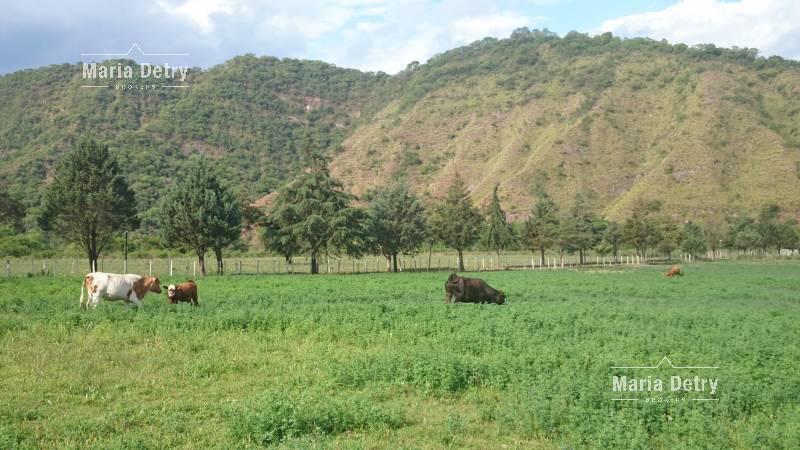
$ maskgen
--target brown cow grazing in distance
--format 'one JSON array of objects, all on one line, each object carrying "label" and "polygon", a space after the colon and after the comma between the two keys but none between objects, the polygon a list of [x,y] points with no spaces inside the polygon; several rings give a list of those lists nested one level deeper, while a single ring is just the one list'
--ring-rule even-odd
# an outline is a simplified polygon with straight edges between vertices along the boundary
[{"label": "brown cow grazing in distance", "polygon": [[491,287],[484,281],[480,279],[467,278],[461,277],[454,273],[452,273],[445,283],[446,303],[450,303],[452,298],[454,302],[483,303],[487,303],[504,304],[506,297],[504,293]]},{"label": "brown cow grazing in distance", "polygon": [[680,266],[674,265],[668,271],[664,273],[664,276],[671,278],[675,276],[683,276]]},{"label": "brown cow grazing in distance", "polygon": [[176,285],[170,285],[166,287],[168,300],[170,304],[176,304],[180,302],[189,302],[194,306],[198,306],[197,284],[192,280],[188,280],[184,282]]}]

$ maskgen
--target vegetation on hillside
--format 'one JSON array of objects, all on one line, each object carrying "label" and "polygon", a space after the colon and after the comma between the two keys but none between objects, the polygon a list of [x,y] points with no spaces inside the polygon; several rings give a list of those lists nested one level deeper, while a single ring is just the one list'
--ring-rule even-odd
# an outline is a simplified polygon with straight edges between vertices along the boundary
[{"label": "vegetation on hillside", "polygon": [[[621,242],[669,254],[685,245],[680,238],[686,221],[701,225],[707,247],[777,248],[775,235],[790,243],[792,220],[800,216],[800,102],[800,64],[778,58],[759,58],[753,49],[723,49],[708,45],[690,47],[643,39],[622,39],[606,34],[592,37],[574,32],[561,37],[547,31],[519,29],[508,40],[487,39],[437,55],[425,64],[413,63],[396,76],[338,68],[324,63],[243,55],[208,70],[190,69],[189,89],[158,89],[140,94],[113,89],[81,89],[80,65],[63,64],[0,76],[0,177],[7,193],[25,213],[0,230],[0,252],[11,255],[50,251],[59,243],[39,230],[42,187],[52,183],[55,165],[87,135],[107,144],[134,193],[143,242],[157,246],[160,195],[185,175],[191,155],[200,153],[212,163],[248,216],[259,216],[248,203],[282,189],[289,180],[303,176],[302,143],[307,135],[328,165],[336,190],[367,200],[376,186],[390,188],[401,178],[429,211],[444,197],[454,172],[463,175],[470,205],[485,209],[498,185],[507,205],[502,214],[519,232],[514,245],[543,251],[535,230],[525,224],[535,206],[551,202],[560,212],[549,220],[559,231],[543,236],[546,247],[565,252],[616,252]],[[647,242],[634,239],[630,221],[641,204],[660,205],[649,229],[662,235]],[[276,218],[267,218],[265,233],[271,249],[290,259],[305,243],[279,233]],[[494,201],[491,225],[480,244],[497,250],[510,244],[510,237],[494,233],[504,228]],[[761,207],[776,207],[774,216],[761,217]],[[261,224],[257,217],[248,220],[248,230]]]}]

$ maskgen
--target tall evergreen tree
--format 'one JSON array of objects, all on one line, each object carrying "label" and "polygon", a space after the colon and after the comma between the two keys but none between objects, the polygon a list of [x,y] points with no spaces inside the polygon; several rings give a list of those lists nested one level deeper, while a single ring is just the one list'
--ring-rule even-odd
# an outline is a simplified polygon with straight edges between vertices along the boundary
[{"label": "tall evergreen tree", "polygon": [[491,201],[486,211],[487,221],[486,231],[484,235],[484,242],[488,247],[496,252],[499,264],[501,250],[510,248],[516,243],[516,237],[513,229],[507,221],[506,215],[501,206],[498,194],[498,186],[495,185],[493,192]]},{"label": "tall evergreen tree", "polygon": [[205,254],[210,248],[215,252],[218,273],[223,273],[222,250],[238,238],[242,228],[242,220],[238,202],[232,192],[222,185],[219,176],[210,166],[205,157],[196,157],[190,163],[175,185],[163,199],[159,214],[160,230],[164,242],[171,248],[190,249],[196,254],[202,275],[206,275]]},{"label": "tall evergreen tree", "polygon": [[134,195],[121,173],[117,162],[110,154],[107,146],[100,144],[93,140],[85,140],[64,156],[56,169],[54,179],[45,193],[43,212],[40,218],[40,226],[47,231],[53,231],[70,241],[79,245],[86,253],[90,270],[96,270],[98,257],[112,238],[113,233],[138,228],[137,208]]},{"label": "tall evergreen tree", "polygon": [[4,189],[0,188],[0,224],[7,225],[11,227],[16,232],[20,232],[24,229],[22,223],[25,215],[25,210],[24,205],[12,196]]},{"label": "tall evergreen tree", "polygon": [[679,228],[677,224],[670,220],[664,220],[660,225],[660,239],[657,245],[658,250],[662,253],[667,255],[667,259],[671,260],[672,253],[678,248],[682,248],[682,244],[685,237],[683,230]]},{"label": "tall evergreen tree", "polygon": [[561,237],[565,244],[565,249],[571,252],[578,251],[579,255],[579,262],[582,266],[585,261],[586,251],[595,245],[599,239],[599,232],[596,228],[597,217],[590,211],[589,206],[582,194],[578,193],[575,197],[574,203],[567,216],[562,222],[560,231],[562,235]]},{"label": "tall evergreen tree", "polygon": [[425,210],[419,200],[409,190],[405,184],[401,182],[391,187],[386,187],[378,189],[370,203],[368,214],[368,228],[370,236],[377,250],[390,261],[392,271],[397,273],[398,269],[397,255],[402,252],[409,253],[420,247],[426,237]]},{"label": "tall evergreen tree", "polygon": [[773,247],[780,248],[780,224],[779,220],[780,210],[779,206],[775,204],[767,204],[762,207],[758,216],[758,221],[756,225],[756,230],[760,236],[758,245],[764,252]]},{"label": "tall evergreen tree", "polygon": [[365,225],[366,216],[363,210],[350,207],[353,196],[345,192],[341,183],[331,176],[327,168],[327,161],[316,149],[311,136],[306,136],[303,149],[303,160],[304,170],[290,182],[279,190],[269,215],[269,219],[276,227],[272,235],[281,238],[285,244],[297,245],[299,252],[309,254],[311,261],[311,274],[319,273],[320,257],[327,254],[336,254],[342,251],[351,256],[360,256],[366,248],[367,236]]},{"label": "tall evergreen tree", "polygon": [[653,214],[660,210],[660,203],[656,202],[649,202],[639,199],[634,203],[631,214],[623,226],[622,232],[624,240],[633,245],[636,250],[638,255],[645,257],[648,250],[657,244],[661,239],[661,237],[658,223]]},{"label": "tall evergreen tree", "polygon": [[432,226],[439,240],[447,246],[456,250],[458,254],[458,271],[464,271],[463,251],[472,245],[478,240],[483,222],[480,212],[474,207],[469,197],[469,193],[463,179],[456,173],[453,183],[448,189],[444,198],[434,210]]},{"label": "tall evergreen tree", "polygon": [[539,251],[540,255],[540,265],[544,265],[545,259],[545,250],[555,244],[559,236],[559,227],[560,223],[557,206],[554,202],[546,193],[542,192],[539,199],[525,223],[523,233],[525,241],[533,251]]},{"label": "tall evergreen tree", "polygon": [[609,252],[614,258],[614,262],[618,262],[618,253],[623,241],[622,228],[619,223],[611,221],[606,224],[602,234],[602,242],[608,246]]},{"label": "tall evergreen tree", "polygon": [[705,233],[702,227],[698,224],[691,222],[685,222],[683,229],[683,238],[681,244],[681,249],[686,253],[695,257],[706,252],[708,250],[708,246],[706,242]]},{"label": "tall evergreen tree", "polygon": [[294,218],[293,211],[286,209],[282,212],[288,216],[281,217],[274,213],[267,218],[263,226],[262,239],[266,249],[271,252],[281,255],[284,259],[289,272],[293,272],[292,265],[294,257],[302,251],[301,245],[297,240],[295,235],[291,231],[289,225]]},{"label": "tall evergreen tree", "polygon": [[783,248],[790,249],[796,249],[800,244],[800,228],[798,228],[798,223],[796,219],[791,218],[780,224],[778,227],[776,235],[776,246],[778,251]]}]

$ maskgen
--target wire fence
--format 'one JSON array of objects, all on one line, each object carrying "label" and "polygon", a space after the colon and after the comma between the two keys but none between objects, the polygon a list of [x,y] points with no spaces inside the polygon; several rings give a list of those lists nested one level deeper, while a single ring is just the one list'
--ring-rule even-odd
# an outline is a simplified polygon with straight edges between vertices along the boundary
[{"label": "wire fence", "polygon": [[[598,267],[632,265],[666,263],[672,261],[692,262],[695,258],[686,254],[674,254],[671,258],[661,255],[642,257],[630,253],[613,256],[590,255],[585,257],[582,266],[578,255],[546,254],[543,262],[538,254],[518,252],[501,254],[499,259],[495,253],[472,252],[464,254],[464,270],[470,272],[505,270],[547,270],[587,267]],[[196,277],[201,275],[197,259],[188,257],[170,258],[137,258],[126,261],[121,258],[101,258],[98,263],[97,271],[116,273],[134,273],[167,277]],[[88,263],[86,259],[69,258],[2,258],[4,269],[2,275],[6,277],[39,276],[78,276],[88,272]],[[227,258],[223,260],[225,275],[242,275],[310,273],[310,258],[300,256],[287,263],[282,257],[253,257]],[[318,261],[320,273],[347,274],[386,272],[390,270],[387,259],[381,256],[368,256],[357,259],[322,256]],[[430,254],[398,255],[398,270],[402,272],[457,271],[459,263],[457,254],[436,253]],[[721,250],[707,253],[699,260],[730,260],[752,258],[791,258],[800,256],[797,250],[784,249],[779,252]],[[206,260],[207,274],[213,274],[216,270],[216,261],[211,258]]]}]

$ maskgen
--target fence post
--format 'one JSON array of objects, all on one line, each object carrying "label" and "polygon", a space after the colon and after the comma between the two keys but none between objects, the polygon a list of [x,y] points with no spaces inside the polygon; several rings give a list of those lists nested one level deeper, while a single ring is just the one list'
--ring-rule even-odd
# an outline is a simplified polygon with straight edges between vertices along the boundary
[{"label": "fence post", "polygon": [[193,277],[197,278],[196,277],[196,261],[193,261]]},{"label": "fence post", "polygon": [[170,277],[174,276],[173,275],[173,261],[174,260],[170,259],[169,272]]},{"label": "fence post", "polygon": [[238,274],[241,275],[242,273],[242,261],[240,260],[238,260]]},{"label": "fence post", "polygon": [[152,259],[149,259],[148,270],[148,276],[152,276]]},{"label": "fence post", "polygon": [[6,277],[9,278],[10,278],[11,274],[10,269],[10,260],[7,259],[6,262],[6,267],[5,265],[6,273]]}]

